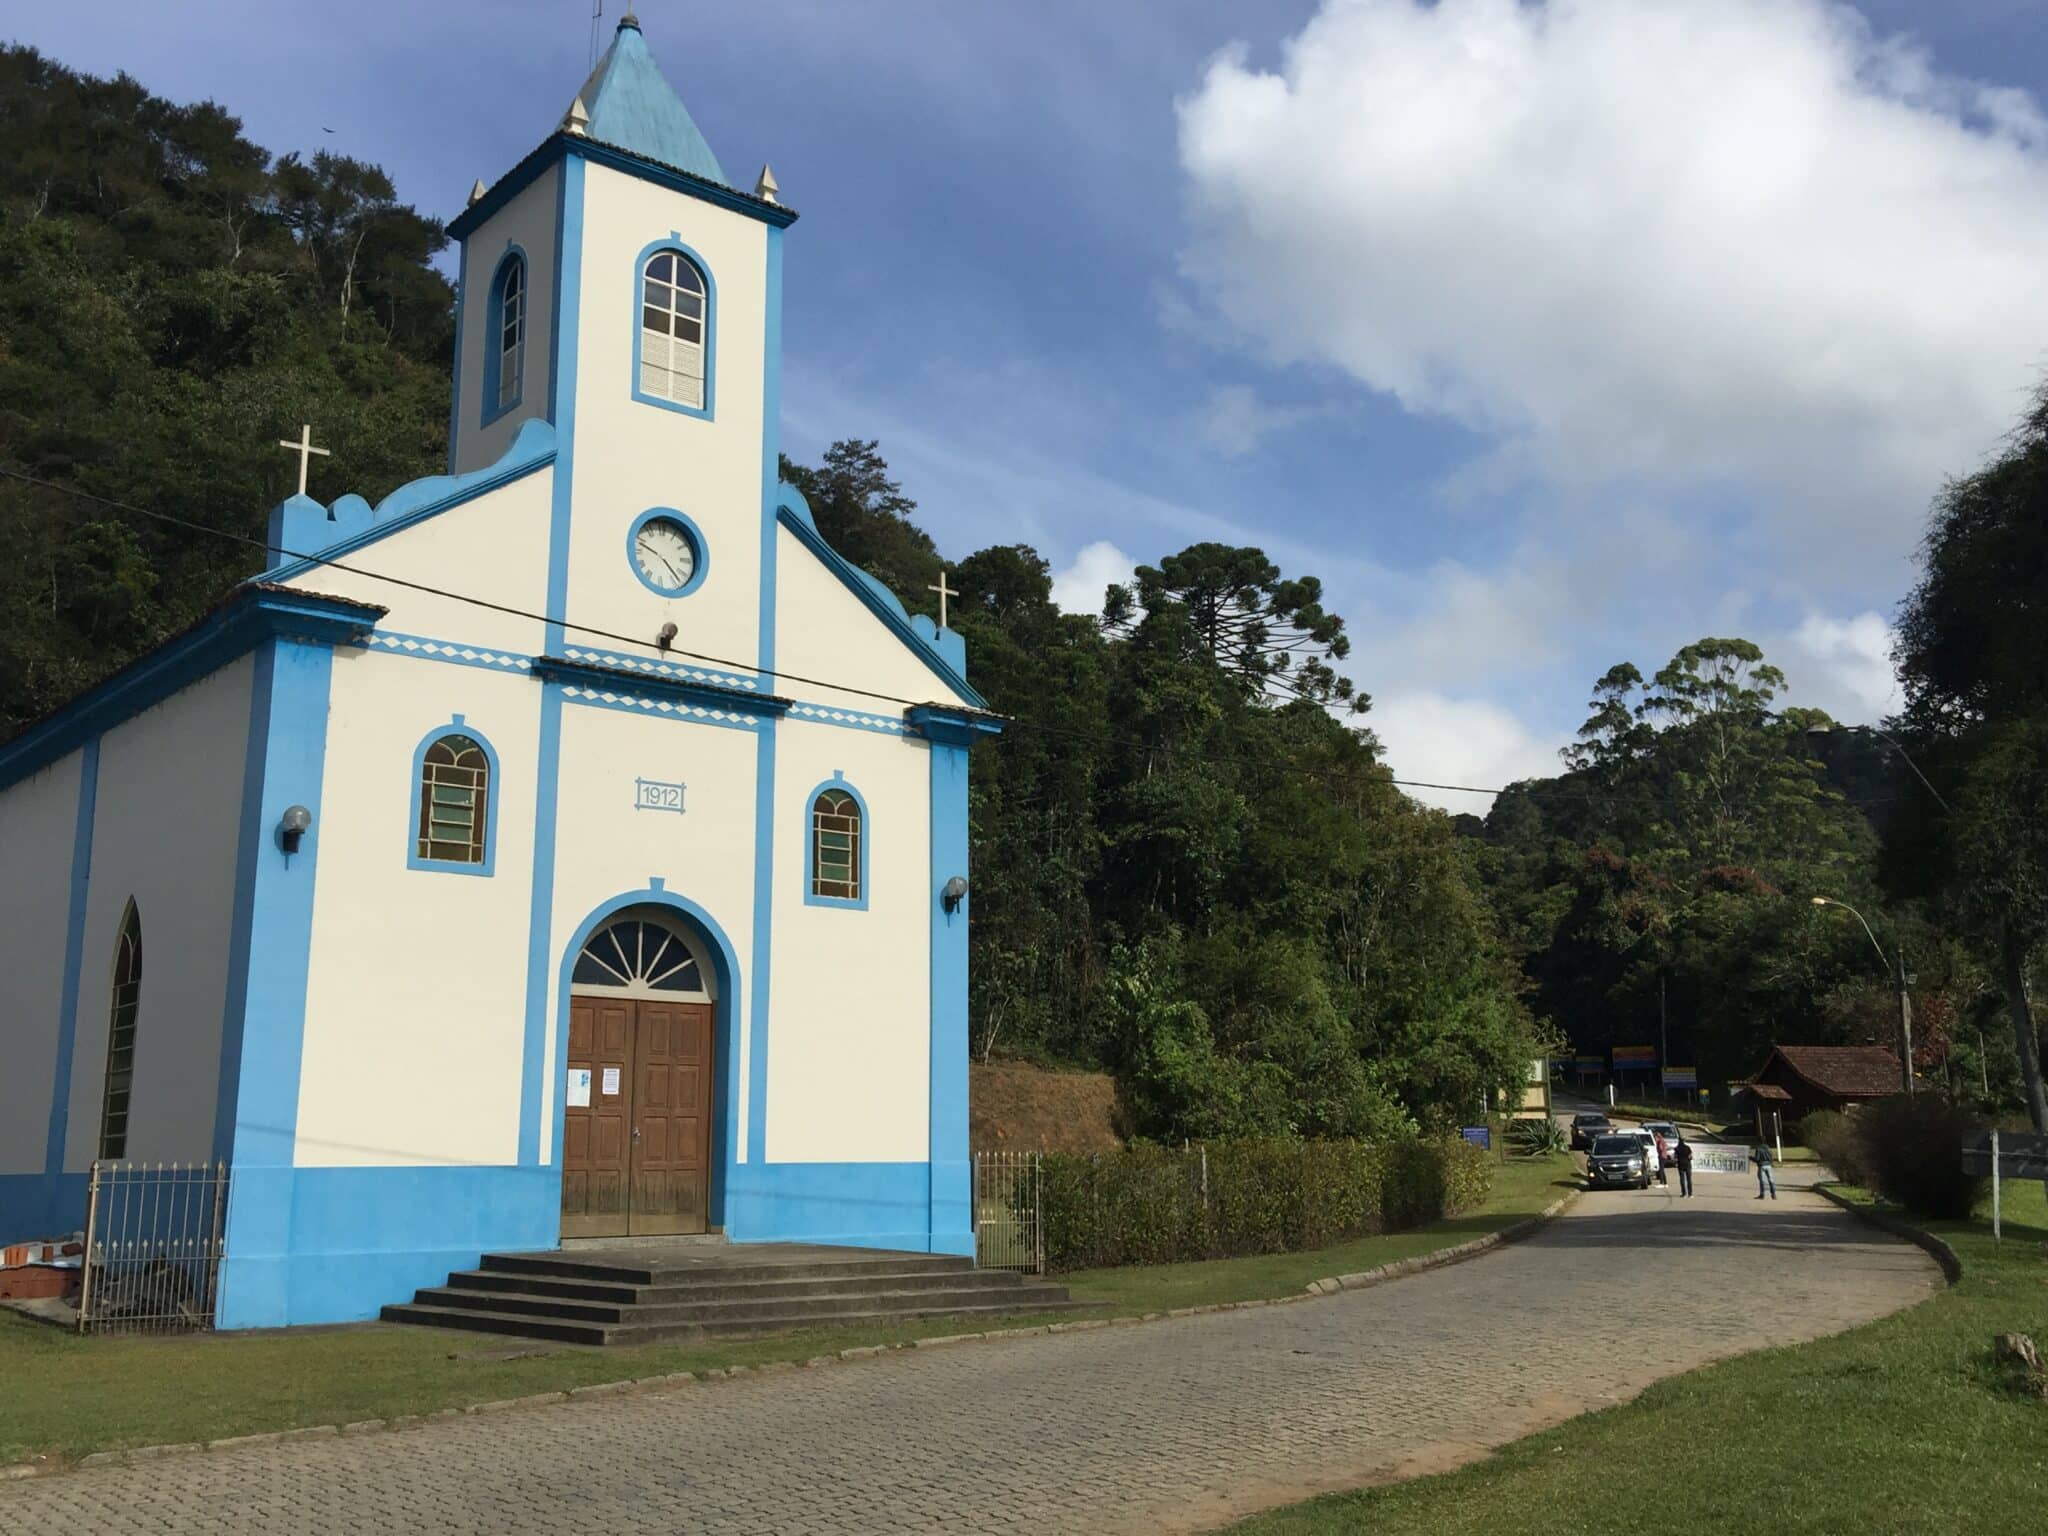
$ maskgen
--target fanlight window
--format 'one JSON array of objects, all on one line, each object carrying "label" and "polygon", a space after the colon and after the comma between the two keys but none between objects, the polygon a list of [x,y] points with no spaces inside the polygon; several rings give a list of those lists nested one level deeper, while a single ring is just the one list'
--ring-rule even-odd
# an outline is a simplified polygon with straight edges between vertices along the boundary
[{"label": "fanlight window", "polygon": [[481,864],[485,861],[490,768],[487,755],[479,743],[467,735],[451,734],[434,741],[422,758],[417,851],[419,858],[441,862]]},{"label": "fanlight window", "polygon": [[107,1161],[125,1158],[134,1063],[135,1039],[142,969],[142,952],[138,910],[131,900],[127,908],[117,942],[113,974],[107,1061],[98,1157]]},{"label": "fanlight window", "polygon": [[828,789],[817,796],[812,809],[812,895],[839,900],[857,901],[861,898],[860,871],[861,810],[857,801],[845,791]]},{"label": "fanlight window", "polygon": [[572,971],[572,985],[645,993],[709,995],[698,957],[680,935],[659,922],[626,917],[601,929],[585,944]]},{"label": "fanlight window", "polygon": [[701,411],[705,400],[705,358],[706,290],[703,275],[688,258],[672,250],[655,253],[644,268],[639,389],[644,394]]},{"label": "fanlight window", "polygon": [[498,353],[496,388],[496,407],[502,410],[516,402],[520,395],[527,302],[525,262],[514,256],[505,266],[501,275],[497,309]]}]

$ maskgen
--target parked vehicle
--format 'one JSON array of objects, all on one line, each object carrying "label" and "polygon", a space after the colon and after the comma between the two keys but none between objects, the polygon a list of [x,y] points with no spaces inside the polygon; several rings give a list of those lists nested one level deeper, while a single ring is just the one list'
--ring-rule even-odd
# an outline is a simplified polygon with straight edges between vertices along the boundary
[{"label": "parked vehicle", "polygon": [[1646,1125],[1620,1128],[1615,1134],[1631,1138],[1640,1143],[1643,1149],[1642,1155],[1649,1174],[1654,1177],[1663,1163],[1658,1151],[1656,1136]]},{"label": "parked vehicle", "polygon": [[1662,1137],[1667,1146],[1674,1146],[1681,1137],[1676,1123],[1665,1120],[1642,1121],[1642,1129]]},{"label": "parked vehicle", "polygon": [[1642,1138],[1632,1133],[1598,1135],[1588,1152],[1588,1180],[1591,1188],[1647,1188],[1652,1178],[1652,1166],[1649,1160]]},{"label": "parked vehicle", "polygon": [[1613,1130],[1606,1114],[1595,1112],[1582,1112],[1573,1116],[1570,1145],[1574,1151],[1588,1150],[1596,1138]]}]

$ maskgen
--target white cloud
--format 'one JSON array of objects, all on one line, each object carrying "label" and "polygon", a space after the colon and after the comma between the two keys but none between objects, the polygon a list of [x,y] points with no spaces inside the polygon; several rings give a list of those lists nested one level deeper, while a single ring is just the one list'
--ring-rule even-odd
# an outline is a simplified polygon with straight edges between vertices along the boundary
[{"label": "white cloud", "polygon": [[[1487,700],[1419,690],[1376,695],[1368,722],[1383,742],[1385,760],[1397,778],[1492,789],[1525,778],[1554,775],[1561,770],[1557,752],[1564,742],[1541,735],[1504,707]],[[1410,786],[1406,792],[1430,805],[1484,816],[1493,802],[1485,795]]]},{"label": "white cloud", "polygon": [[1791,637],[1792,656],[1786,669],[1792,689],[1791,702],[1827,709],[1832,715],[1855,723],[1879,719],[1897,706],[1900,694],[1890,654],[1895,633],[1877,612],[1867,611],[1846,620],[1816,614],[1808,615]]},{"label": "white cloud", "polygon": [[1069,565],[1053,574],[1052,601],[1065,612],[1096,616],[1102,612],[1106,587],[1113,583],[1128,584],[1132,579],[1136,564],[1135,559],[1107,540],[1099,540],[1083,546]]},{"label": "white cloud", "polygon": [[1195,418],[1196,433],[1207,448],[1230,457],[1241,457],[1256,452],[1267,436],[1302,419],[1299,411],[1267,405],[1251,388],[1237,384],[1214,389]]},{"label": "white cloud", "polygon": [[1821,0],[1546,0],[1327,0],[1268,73],[1227,51],[1180,107],[1180,150],[1197,230],[1183,267],[1200,295],[1278,359],[1332,362],[1417,411],[1449,417],[1492,436],[1503,465],[1581,487],[1612,481],[1773,492],[1780,507],[1763,526],[1807,565],[1839,578],[1889,572],[1943,473],[1969,468],[2011,423],[2037,373],[2048,321],[2048,124],[2027,94],[1946,76],[1905,42],[1877,38],[1853,10]]}]

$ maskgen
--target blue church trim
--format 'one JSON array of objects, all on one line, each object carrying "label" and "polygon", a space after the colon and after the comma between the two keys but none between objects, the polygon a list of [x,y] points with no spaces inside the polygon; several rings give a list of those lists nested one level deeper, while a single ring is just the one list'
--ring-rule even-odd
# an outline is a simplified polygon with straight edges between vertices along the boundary
[{"label": "blue church trim", "polygon": [[52,1177],[63,1174],[68,1127],[68,1116],[78,1018],[84,937],[94,836],[101,740],[94,736],[81,749],[67,909],[66,938],[51,1105],[46,1132],[44,1175]]},{"label": "blue church trim", "polygon": [[[633,519],[627,530],[626,547],[628,566],[637,580],[651,592],[665,599],[681,598],[695,592],[707,577],[709,564],[709,546],[696,522],[686,514],[672,507],[658,506],[649,509]],[[647,523],[658,519],[674,522],[685,530],[693,548],[694,562],[691,575],[682,586],[674,588],[663,587],[648,578],[640,567],[637,556],[637,541],[640,531]]]},{"label": "blue church trim", "polygon": [[[483,385],[479,427],[486,427],[519,407],[523,398],[523,383],[527,359],[531,308],[531,267],[523,247],[510,240],[495,269],[489,286],[484,343]],[[507,278],[515,262],[521,275],[522,309],[519,333],[520,359],[509,398],[500,397],[503,336],[503,312]]]},{"label": "blue church trim", "polygon": [[[251,729],[265,741],[258,783],[246,784],[244,832],[256,831],[253,848],[246,836],[238,855],[235,911],[249,914],[240,949],[241,973],[230,977],[231,995],[240,1005],[224,1028],[222,1077],[233,1067],[233,1094],[217,1104],[215,1140],[235,1169],[228,1196],[225,1257],[220,1275],[219,1316],[223,1327],[265,1326],[292,1320],[288,1292],[270,1258],[291,1252],[294,1222],[290,1190],[302,1069],[309,958],[322,823],[322,803],[333,654],[330,644],[282,638],[271,642],[257,668],[262,687],[252,692]],[[313,818],[296,854],[285,854],[277,829],[284,812],[293,803],[307,806]]]},{"label": "blue church trim", "polygon": [[387,610],[355,600],[246,583],[198,623],[0,746],[0,789],[4,789],[251,650],[270,636],[285,634],[330,641],[355,639],[368,632]]},{"label": "blue church trim", "polygon": [[[631,397],[636,401],[707,421],[715,420],[716,350],[718,327],[716,280],[708,262],[682,239],[677,230],[665,237],[650,242],[641,249],[633,268],[631,326]],[[704,398],[702,407],[694,407],[643,392],[641,385],[642,349],[645,334],[642,319],[647,264],[656,254],[670,250],[690,261],[705,282],[703,326]]]},{"label": "blue church trim", "polygon": [[[262,582],[284,583],[326,561],[339,560],[366,546],[525,477],[558,459],[554,427],[537,417],[522,421],[510,445],[495,463],[466,473],[426,477],[396,489],[373,509],[363,497],[348,493],[326,508],[310,497],[292,496],[270,514],[268,537],[271,557],[279,562],[259,577]],[[565,475],[569,455],[566,442],[559,453]]]},{"label": "blue church trim", "polygon": [[766,721],[757,743],[752,947],[756,982],[749,1031],[749,1056],[747,1161],[757,1164],[765,1160],[766,1132],[767,1066],[772,974],[776,755],[776,721]]},{"label": "blue church trim", "polygon": [[776,513],[781,526],[788,528],[843,584],[952,690],[976,708],[986,708],[986,700],[969,685],[959,667],[940,653],[940,640],[950,637],[964,662],[964,645],[953,631],[937,631],[927,618],[923,624],[935,631],[932,636],[921,635],[902,605],[880,582],[838,554],[815,528],[806,505],[794,487],[781,487],[782,504]]},{"label": "blue church trim", "polygon": [[[406,868],[488,878],[494,874],[498,807],[503,782],[498,754],[488,737],[467,722],[465,715],[457,712],[448,723],[437,725],[420,740],[412,757]],[[425,755],[435,743],[451,735],[463,735],[476,742],[485,755],[488,767],[485,800],[485,830],[482,863],[475,863],[431,858],[419,852],[419,832]]]},{"label": "blue church trim", "polygon": [[530,902],[526,1012],[524,1030],[517,1158],[522,1166],[540,1163],[539,1135],[541,1082],[539,1076],[547,1025],[547,983],[557,834],[563,690],[558,684],[546,683],[542,694],[536,769],[536,801]]},{"label": "blue church trim", "polygon": [[458,242],[456,259],[456,281],[454,286],[455,320],[454,345],[451,375],[451,402],[449,415],[447,473],[452,476],[456,473],[458,445],[460,441],[460,411],[462,395],[464,330],[467,284],[467,242]]},{"label": "blue church trim", "polygon": [[[724,1226],[730,1171],[738,1160],[737,1118],[733,1111],[742,1090],[736,1045],[743,1015],[744,985],[736,951],[721,925],[699,904],[667,888],[665,877],[653,876],[645,889],[618,894],[592,911],[571,935],[560,959],[555,1040],[547,1091],[555,1097],[551,1160],[559,1181],[565,1122],[563,1101],[573,969],[582,947],[605,922],[631,907],[659,907],[683,919],[709,950],[717,983],[714,1013],[719,1090],[714,1096],[712,1144],[716,1149],[709,1193],[710,1225]],[[559,1212],[559,1185],[557,1181],[553,1207]]]},{"label": "blue church trim", "polygon": [[[870,886],[869,871],[873,819],[866,800],[857,787],[845,778],[843,771],[835,769],[831,777],[812,788],[803,801],[803,851],[802,888],[804,905],[868,910]],[[850,899],[820,895],[815,891],[815,828],[813,819],[818,798],[827,790],[843,791],[854,800],[860,815],[860,830],[857,842],[858,863],[857,880],[858,896]]]},{"label": "blue church trim", "polygon": [[673,678],[724,689],[766,693],[757,676],[717,670],[692,663],[653,658],[566,642],[560,654],[569,660],[659,678]]},{"label": "blue church trim", "polygon": [[790,699],[696,681],[688,677],[647,673],[556,656],[544,656],[533,659],[533,674],[601,695],[607,693],[632,695],[623,701],[643,709],[652,707],[648,701],[670,701],[702,711],[724,712],[741,716],[778,716],[790,708]]},{"label": "blue church trim", "polygon": [[538,177],[557,163],[585,160],[781,229],[793,224],[799,216],[795,209],[744,193],[676,167],[585,137],[559,132],[545,140],[487,190],[486,195],[449,223],[448,234],[458,240],[466,240]]},{"label": "blue church trim", "polygon": [[766,232],[762,432],[762,493],[760,538],[758,663],[763,688],[769,687],[776,662],[777,555],[778,543],[776,514],[780,484],[780,409],[783,287],[783,232],[773,227]]},{"label": "blue church trim", "polygon": [[558,250],[553,297],[554,328],[552,401],[558,449],[552,493],[549,558],[545,602],[545,650],[557,653],[563,641],[568,585],[569,540],[572,505],[577,374],[578,370],[584,181],[582,161],[573,159],[564,164],[558,192],[557,228]]}]

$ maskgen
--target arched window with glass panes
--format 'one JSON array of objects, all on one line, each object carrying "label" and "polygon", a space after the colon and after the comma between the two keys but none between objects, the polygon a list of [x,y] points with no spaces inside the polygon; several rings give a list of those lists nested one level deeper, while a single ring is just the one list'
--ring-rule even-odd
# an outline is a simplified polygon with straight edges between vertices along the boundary
[{"label": "arched window with glass panes", "polygon": [[865,814],[860,798],[841,782],[822,787],[811,800],[806,901],[812,904],[866,906]]},{"label": "arched window with glass panes", "polygon": [[138,909],[132,898],[127,906],[116,943],[112,979],[107,1056],[98,1155],[103,1160],[120,1160],[126,1157],[142,972],[142,944]]},{"label": "arched window with glass panes", "polygon": [[430,742],[420,757],[414,863],[484,867],[488,863],[491,798],[493,792],[491,758],[483,744],[471,735],[451,731]]},{"label": "arched window with glass panes", "polygon": [[708,286],[704,272],[687,256],[675,249],[660,249],[648,258],[642,271],[638,394],[697,412],[708,409],[707,361],[710,323]]},{"label": "arched window with glass panes", "polygon": [[526,264],[522,256],[515,254],[506,257],[496,278],[492,316],[493,367],[491,411],[500,413],[519,403],[521,397],[524,346],[528,305]]},{"label": "arched window with glass panes", "polygon": [[593,934],[579,953],[570,981],[579,992],[664,999],[711,998],[712,980],[709,970],[685,935],[651,908],[631,909]]}]

